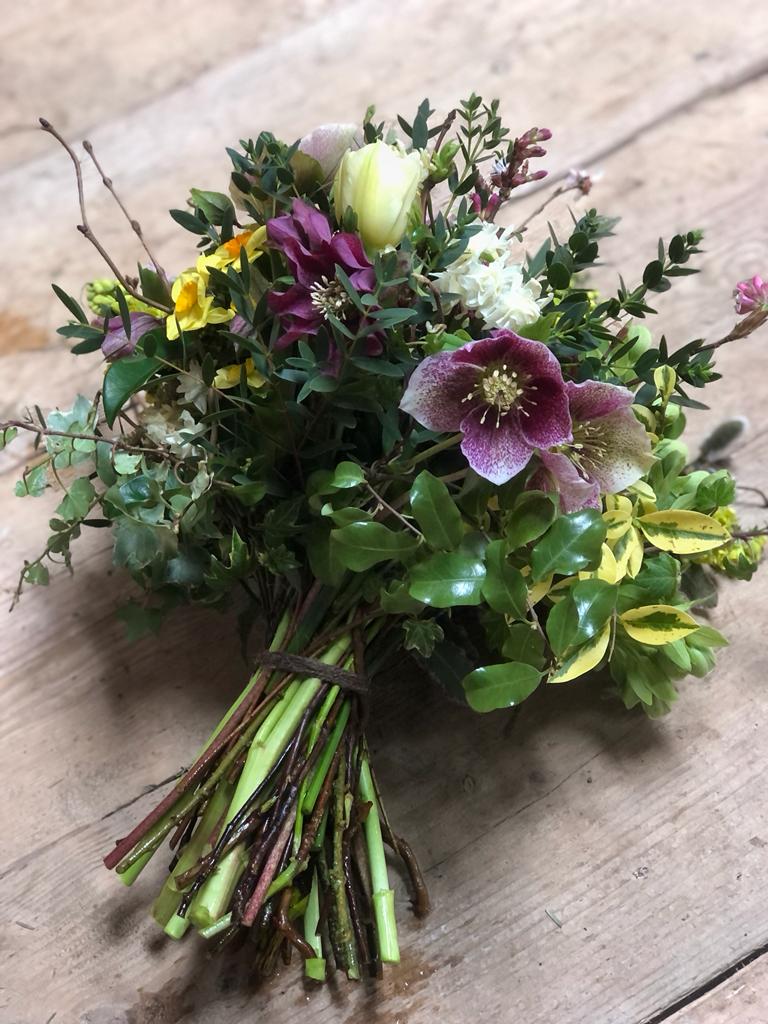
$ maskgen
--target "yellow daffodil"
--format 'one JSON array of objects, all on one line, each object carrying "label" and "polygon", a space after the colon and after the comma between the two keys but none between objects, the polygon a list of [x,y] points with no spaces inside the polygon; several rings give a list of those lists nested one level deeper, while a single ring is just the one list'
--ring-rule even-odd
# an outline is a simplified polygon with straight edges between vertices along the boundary
[{"label": "yellow daffodil", "polygon": [[240,261],[242,250],[245,249],[249,262],[262,251],[267,237],[266,227],[250,225],[217,248],[214,253],[204,258],[205,266],[221,270],[232,264]]},{"label": "yellow daffodil", "polygon": [[218,370],[213,381],[213,387],[222,390],[234,387],[240,384],[243,365],[246,371],[246,377],[248,385],[253,388],[259,388],[265,383],[265,377],[255,369],[253,359],[249,358],[242,364],[234,364],[223,367]]},{"label": "yellow daffodil", "polygon": [[233,318],[235,311],[213,306],[213,297],[207,294],[208,272],[203,262],[204,257],[200,257],[195,268],[184,271],[174,280],[171,293],[174,304],[174,311],[166,318],[166,332],[169,340],[177,339],[181,331],[199,330],[209,323],[223,323]]}]

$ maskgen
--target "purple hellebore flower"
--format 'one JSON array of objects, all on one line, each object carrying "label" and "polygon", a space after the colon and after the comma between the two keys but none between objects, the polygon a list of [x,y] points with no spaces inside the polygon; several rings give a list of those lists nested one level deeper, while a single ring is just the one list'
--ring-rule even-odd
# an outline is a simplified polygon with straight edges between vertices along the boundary
[{"label": "purple hellebore flower", "polygon": [[399,406],[430,430],[443,432],[460,430],[463,435],[461,448],[471,467],[480,475],[496,484],[503,484],[525,467],[537,448],[549,448],[571,440],[571,422],[565,385],[558,360],[543,343],[522,338],[510,330],[499,329],[482,339],[468,343],[460,348],[425,358],[414,371]]},{"label": "purple hellebore flower", "polygon": [[158,325],[158,319],[146,313],[138,312],[130,312],[129,317],[131,326],[130,337],[126,334],[121,315],[111,317],[106,324],[106,332],[101,344],[102,353],[107,360],[111,361],[131,355],[134,351],[137,343],[140,338]]},{"label": "purple hellebore flower", "polygon": [[758,308],[763,309],[768,309],[768,282],[756,275],[750,279],[744,280],[738,283],[734,291],[735,307],[737,314],[744,315]]},{"label": "purple hellebore flower", "polygon": [[[294,199],[291,213],[270,220],[267,224],[268,237],[285,256],[296,282],[284,292],[270,292],[268,305],[280,318],[284,331],[275,344],[277,348],[284,348],[299,338],[317,333],[329,314],[356,326],[359,314],[341,283],[336,278],[336,265],[345,271],[355,289],[361,293],[371,292],[375,286],[375,273],[358,235],[346,232],[333,232],[328,218],[316,208],[299,199]],[[381,350],[381,340],[372,336],[369,340],[369,355]]]},{"label": "purple hellebore flower", "polygon": [[573,440],[554,449],[537,453],[542,466],[527,483],[529,487],[550,491],[555,489],[559,492],[561,507],[564,512],[576,511],[587,507],[600,508],[600,493],[616,493],[636,482],[654,463],[649,436],[632,411],[633,395],[627,388],[593,380],[582,383],[566,382],[572,424]]}]

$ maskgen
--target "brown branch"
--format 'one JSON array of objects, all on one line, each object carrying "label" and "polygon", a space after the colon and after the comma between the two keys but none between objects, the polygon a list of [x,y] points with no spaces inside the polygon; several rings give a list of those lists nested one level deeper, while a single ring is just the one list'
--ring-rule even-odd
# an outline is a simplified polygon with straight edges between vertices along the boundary
[{"label": "brown branch", "polygon": [[71,432],[43,427],[30,422],[18,420],[0,421],[0,432],[12,428],[22,429],[33,433],[40,437],[62,437],[90,441],[97,443],[103,442],[120,451],[137,454],[150,454],[177,462],[183,462],[184,460],[170,452],[161,448],[130,445],[121,438],[111,438],[93,434]]},{"label": "brown branch", "polygon": [[49,121],[41,117],[39,122],[43,130],[54,137],[66,151],[72,161],[75,170],[78,198],[82,223],[77,226],[77,230],[87,238],[100,254],[124,290],[139,301],[168,313],[173,312],[171,307],[158,301],[147,298],[133,288],[96,237],[92,230],[88,221],[85,203],[81,162],[71,147]]},{"label": "brown branch", "polygon": [[128,221],[132,229],[137,236],[158,275],[161,277],[166,286],[170,286],[166,273],[154,255],[145,238],[139,221],[132,217],[114,187],[112,179],[106,175],[95,155],[92,145],[89,140],[84,140],[82,144],[84,149],[91,159],[101,177],[103,183],[114,199]]}]

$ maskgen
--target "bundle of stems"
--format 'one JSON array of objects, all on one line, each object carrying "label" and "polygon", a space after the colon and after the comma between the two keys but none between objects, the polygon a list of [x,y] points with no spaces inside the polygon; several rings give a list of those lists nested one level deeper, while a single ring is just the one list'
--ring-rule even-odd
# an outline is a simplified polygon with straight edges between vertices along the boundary
[{"label": "bundle of stems", "polygon": [[413,909],[421,916],[430,907],[421,872],[408,844],[392,832],[375,783],[364,733],[366,705],[364,651],[381,631],[383,619],[371,618],[363,628],[359,609],[345,607],[341,625],[337,609],[319,633],[316,626],[331,602],[317,585],[303,599],[283,611],[258,669],[211,735],[199,755],[166,797],[103,860],[129,886],[169,835],[173,855],[169,874],[153,906],[153,917],[171,938],[181,939],[192,926],[205,938],[223,943],[247,929],[257,948],[256,967],[264,976],[272,973],[281,954],[287,961],[294,946],[303,957],[306,976],[324,981],[330,963],[353,980],[400,959],[393,896],[385,852],[385,843],[402,859],[411,885]]}]

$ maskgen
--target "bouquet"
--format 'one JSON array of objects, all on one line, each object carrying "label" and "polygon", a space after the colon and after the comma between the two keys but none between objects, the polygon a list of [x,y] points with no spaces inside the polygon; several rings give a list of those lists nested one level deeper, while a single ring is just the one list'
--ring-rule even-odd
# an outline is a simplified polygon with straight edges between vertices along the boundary
[{"label": "bouquet", "polygon": [[208,940],[251,939],[255,967],[266,976],[295,948],[307,976],[320,982],[335,968],[354,980],[399,960],[391,855],[402,862],[417,915],[430,905],[415,855],[387,817],[365,737],[372,682],[405,651],[453,698],[481,713],[516,707],[538,689],[594,673],[617,701],[655,717],[669,712],[682,678],[707,674],[725,637],[701,619],[720,576],[749,579],[757,566],[767,531],[741,529],[733,508],[735,480],[710,457],[742,429],[730,420],[693,460],[684,444],[685,408],[703,408],[695,394],[719,376],[712,365],[717,348],[745,337],[768,318],[768,284],[757,277],[736,286],[737,325],[723,338],[672,345],[646,327],[653,297],[693,270],[702,234],[692,229],[660,242],[637,284],[600,295],[589,276],[618,221],[583,207],[563,234],[541,219],[549,204],[568,193],[581,208],[593,184],[585,172],[572,172],[526,220],[506,214],[518,188],[541,179],[548,130],[507,131],[498,106],[473,95],[442,119],[423,101],[413,119],[377,124],[371,107],[360,125],[324,125],[290,146],[267,131],[229,151],[233,167],[228,193],[195,188],[171,217],[191,235],[189,266],[171,275],[164,270],[87,142],[84,147],[145,250],[136,277],[121,272],[88,225],[80,159],[49,122],[41,121],[74,162],[83,233],[107,262],[111,277],[89,281],[78,300],[53,285],[70,318],[59,330],[77,356],[95,355],[106,362],[101,389],[71,407],[0,424],[3,446],[24,430],[35,435],[36,453],[16,487],[22,497],[56,486],[63,492],[42,554],[24,564],[19,585],[48,583],[50,562],[71,566],[72,543],[88,527],[112,530],[114,558],[147,593],[121,611],[132,634],[156,630],[168,609],[193,600],[221,609],[244,592],[243,630],[259,621],[267,636],[241,694],[155,809],[104,856],[128,886],[167,840],[172,852],[169,872],[151,913],[174,940],[193,928]]}]

